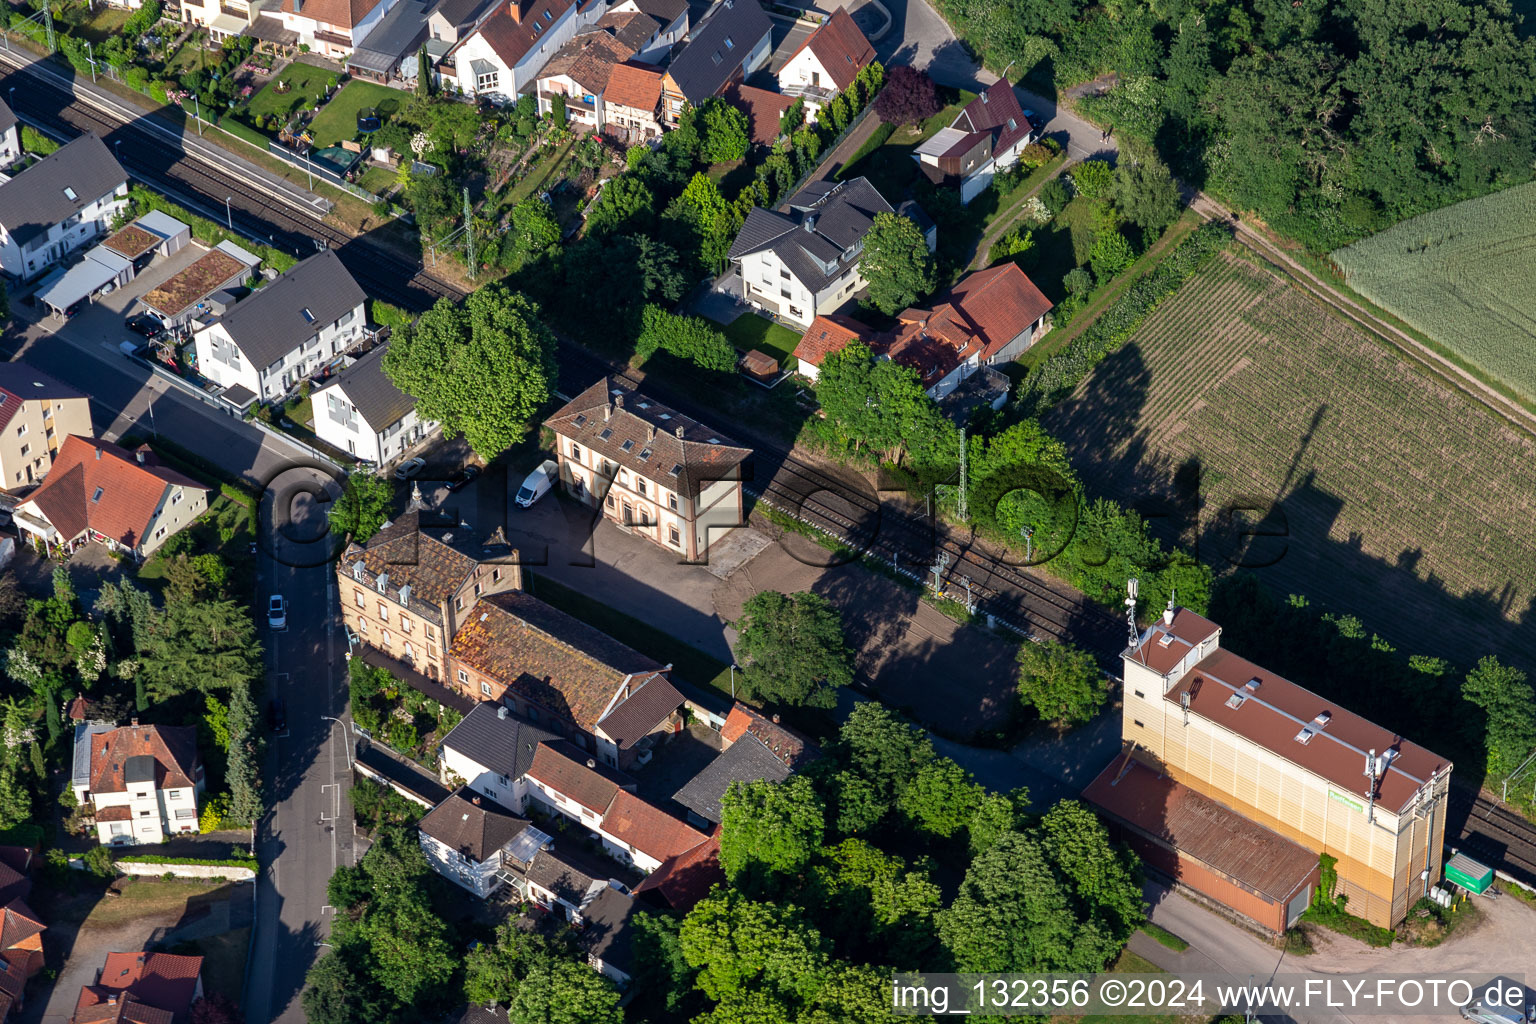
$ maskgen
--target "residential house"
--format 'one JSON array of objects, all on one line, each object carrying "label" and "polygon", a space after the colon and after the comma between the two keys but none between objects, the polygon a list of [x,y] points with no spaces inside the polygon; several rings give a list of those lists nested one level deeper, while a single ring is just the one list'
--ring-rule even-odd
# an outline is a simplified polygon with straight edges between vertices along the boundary
[{"label": "residential house", "polygon": [[385,84],[414,88],[419,69],[418,53],[426,45],[432,63],[488,12],[494,0],[398,0],[361,44],[357,46],[347,64],[348,71],[354,76]]},{"label": "residential house", "polygon": [[15,508],[15,522],[23,538],[43,545],[51,552],[71,552],[93,540],[142,560],[207,510],[211,489],[162,464],[146,444],[132,453],[110,442],[70,434],[59,448],[45,482]]},{"label": "residential house", "polygon": [[261,11],[262,16],[279,21],[285,30],[295,33],[300,46],[306,46],[323,56],[338,60],[350,57],[356,47],[362,44],[394,6],[396,0],[281,0],[274,6]]},{"label": "residential house", "polygon": [[1220,625],[1171,602],[1162,616],[1135,636],[1121,655],[1124,683],[1122,734],[1125,750],[1084,791],[1149,864],[1277,935],[1284,932],[1305,912],[1318,883],[1320,855],[1334,858],[1338,894],[1347,897],[1349,912],[1384,928],[1396,927],[1441,877],[1452,765],[1447,759],[1222,647]]},{"label": "residential house", "polygon": [[510,590],[482,597],[452,636],[449,657],[454,676],[450,685],[473,699],[500,701],[514,713],[569,738],[605,764],[622,768],[648,761],[657,736],[681,729],[683,696],[667,681],[667,669],[589,626],[521,591]]},{"label": "residential house", "polygon": [[643,15],[658,27],[645,40],[636,45],[635,60],[655,64],[664,61],[675,46],[687,37],[689,29],[689,6],[685,0],[617,0],[607,11],[602,20],[633,14]]},{"label": "residential house", "polygon": [[[211,324],[213,318],[224,314],[230,304],[222,300],[221,294],[242,286],[259,271],[261,258],[226,239],[143,295],[139,300],[144,312],[158,320],[168,330],[179,335],[182,329]],[[244,389],[249,395],[245,405],[255,398],[254,390]],[[200,370],[206,366],[200,358]]]},{"label": "residential house", "polygon": [[416,508],[388,524],[364,544],[350,543],[341,554],[336,570],[344,624],[351,638],[436,682],[449,679],[446,648],[481,596],[522,587],[518,555],[499,530],[488,538],[474,533],[456,518]]},{"label": "residential house", "polygon": [[718,0],[691,32],[685,46],[672,59],[663,77],[662,117],[665,124],[675,126],[685,103],[695,107],[722,92],[732,81],[740,81],[763,66],[771,55],[771,23],[758,0]]},{"label": "residential house", "polygon": [[813,31],[777,72],[780,91],[786,96],[803,98],[811,114],[851,86],[860,70],[875,60],[875,51],[844,7],[837,7],[829,18]]},{"label": "residential house", "polygon": [[617,64],[611,71],[603,102],[605,130],[612,136],[629,144],[639,144],[658,137],[663,129],[659,116],[662,72],[659,68],[634,61]]},{"label": "residential house", "polygon": [[[503,854],[533,825],[490,799],[460,788],[418,822],[420,845],[433,869],[484,900],[507,882],[502,869]],[[533,846],[536,850],[548,837],[534,828],[538,838]]]},{"label": "residential house", "polygon": [[827,357],[855,341],[873,346],[876,333],[860,322],[841,314],[830,313],[816,316],[792,352],[797,361],[797,372],[811,382],[816,382],[822,364]]},{"label": "residential house", "polygon": [[383,370],[382,364],[388,345],[377,346],[311,394],[315,434],[323,440],[365,462],[381,466],[403,457],[407,450],[438,430],[438,422],[418,418],[414,399],[400,390]]},{"label": "residential house", "polygon": [[765,309],[806,329],[818,315],[835,311],[867,284],[859,269],[864,240],[877,214],[895,211],[864,176],[841,182],[827,180],[812,182],[789,200],[789,212],[752,208],[729,251],[729,259],[739,267],[745,298],[754,308]]},{"label": "residential house", "polygon": [[156,952],[116,952],[108,954],[94,984],[82,986],[71,1024],[190,1024],[192,1006],[204,993],[201,975],[203,957]]},{"label": "residential house", "polygon": [[204,788],[204,770],[196,749],[196,731],[193,727],[140,725],[135,718],[130,725],[90,735],[90,774],[87,789],[74,784],[76,801],[93,809],[99,842],[114,845],[162,842],[163,836],[198,832],[197,793]]},{"label": "residential house", "polygon": [[102,141],[93,133],[85,133],[0,185],[0,269],[13,277],[28,281],[106,232],[127,204],[127,175]]},{"label": "residential house", "polygon": [[628,987],[635,972],[635,961],[633,945],[634,933],[630,926],[631,916],[635,910],[642,909],[632,895],[610,884],[597,891],[583,908],[581,926],[577,934],[577,942],[586,955],[590,966],[622,988]]},{"label": "residential house", "polygon": [[918,371],[925,389],[935,400],[943,400],[980,368],[1012,363],[1049,328],[1047,317],[1052,304],[1015,263],[1005,263],[970,274],[930,301],[928,308],[912,307],[897,315],[898,326],[882,340],[881,353]]},{"label": "residential house", "polygon": [[[180,23],[207,28],[214,44],[243,34],[260,12],[260,3],[254,13],[250,0],[179,0]],[[142,5],[136,0],[127,0],[127,6],[137,7]]]},{"label": "residential house", "polygon": [[40,481],[48,475],[63,440],[71,435],[90,436],[94,434],[87,396],[22,362],[0,363],[0,487],[15,487]]},{"label": "residential house", "polygon": [[795,100],[791,97],[780,93],[732,81],[721,94],[725,101],[743,112],[747,116],[749,141],[752,145],[770,147],[780,138],[782,117]]},{"label": "residential house", "polygon": [[635,897],[653,906],[685,914],[717,885],[725,886],[726,878],[719,862],[719,831],[717,827],[705,842],[667,858],[635,888]]},{"label": "residential house", "polygon": [[23,154],[19,134],[19,122],[13,111],[4,101],[0,99],[0,170],[8,168],[19,161]]},{"label": "residential house", "polygon": [[[634,48],[604,27],[598,27],[578,34],[563,46],[545,65],[532,86],[540,114],[550,113],[557,96],[564,101],[568,124],[594,133],[603,130],[605,111],[604,95],[613,69],[634,54]],[[627,15],[632,19],[644,18],[642,15]]]},{"label": "residential house", "polygon": [[520,795],[542,813],[564,816],[590,829],[596,829],[619,791],[626,790],[633,794],[637,788],[635,780],[626,774],[598,761],[573,745],[562,741],[544,741],[535,747],[532,759],[525,771]]},{"label": "residential house", "polygon": [[11,1011],[23,1009],[26,983],[44,967],[43,934],[46,928],[39,915],[29,907],[26,901],[31,891],[30,869],[33,855],[32,849],[12,846],[0,846],[0,1022],[9,1020]]},{"label": "residential house", "polygon": [[721,820],[721,800],[731,783],[759,781],[781,782],[819,756],[819,749],[804,736],[781,724],[777,715],[767,717],[737,701],[731,710],[721,731],[723,751],[674,794],[673,799],[687,809],[689,821],[701,827],[717,826]]},{"label": "residential house", "polygon": [[[276,401],[364,339],[366,296],[332,250],[328,249],[305,260],[194,334],[199,369],[205,377],[229,389],[243,388],[261,401]],[[244,396],[232,399],[239,405]]]},{"label": "residential house", "polygon": [[547,61],[581,29],[594,22],[601,12],[600,0],[502,0],[477,26],[447,51],[436,71],[444,84],[468,96],[481,97],[498,104],[514,101],[535,79]]},{"label": "residential house", "polygon": [[528,787],[525,778],[541,743],[560,739],[558,735],[512,714],[507,705],[481,701],[442,739],[438,772],[445,785],[461,786],[520,813],[527,807]]},{"label": "residential house", "polygon": [[561,481],[570,494],[597,509],[627,532],[640,535],[695,562],[706,560],[709,548],[723,533],[743,524],[742,468],[752,450],[737,445],[728,437],[606,377],[584,391],[544,422],[555,435]]},{"label": "residential house", "polygon": [[1017,161],[1024,147],[1036,138],[1035,129],[1025,116],[1011,84],[1005,77],[984,90],[959,113],[953,122],[917,147],[912,153],[924,174],[937,184],[958,185],[962,202],[968,203],[987,187],[997,172],[1011,168]]}]

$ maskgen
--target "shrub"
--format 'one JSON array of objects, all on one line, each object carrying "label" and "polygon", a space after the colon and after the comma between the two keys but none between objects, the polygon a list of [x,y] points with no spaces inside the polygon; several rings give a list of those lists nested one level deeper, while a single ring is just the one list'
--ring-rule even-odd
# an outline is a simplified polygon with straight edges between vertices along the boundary
[{"label": "shrub", "polygon": [[220,830],[229,814],[230,806],[230,795],[226,793],[221,793],[205,802],[199,817],[199,830],[203,833],[212,833]]},{"label": "shrub", "polygon": [[1117,230],[1100,232],[1095,239],[1089,255],[1089,260],[1098,283],[1103,284],[1124,272],[1135,261],[1135,255],[1129,242]]},{"label": "shrub", "polygon": [[97,845],[88,850],[82,859],[87,871],[101,878],[110,878],[115,877],[116,873],[109,850],[105,846]]},{"label": "shrub", "polygon": [[1061,178],[1057,177],[1046,183],[1041,189],[1038,197],[1052,218],[1059,214],[1068,204],[1072,197],[1070,188]]},{"label": "shrub", "polygon": [[1091,291],[1094,283],[1092,274],[1084,268],[1077,267],[1065,274],[1062,279],[1063,287],[1067,294],[1073,296],[1082,296]]},{"label": "shrub", "polygon": [[1081,162],[1074,166],[1069,173],[1075,189],[1078,194],[1090,199],[1108,198],[1114,188],[1114,172],[1106,160],[1090,159]]}]

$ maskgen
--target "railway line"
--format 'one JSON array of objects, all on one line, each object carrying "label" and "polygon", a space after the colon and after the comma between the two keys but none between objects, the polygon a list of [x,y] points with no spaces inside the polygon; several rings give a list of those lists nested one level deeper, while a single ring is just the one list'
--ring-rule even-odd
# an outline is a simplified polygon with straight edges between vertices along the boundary
[{"label": "railway line", "polygon": [[353,236],[310,213],[282,201],[250,182],[189,155],[142,124],[124,121],[74,96],[42,76],[10,70],[0,82],[18,116],[55,137],[67,139],[92,131],[107,143],[130,176],[252,240],[261,241],[300,257],[331,247],[368,294],[411,310],[422,310],[441,297],[462,298],[465,292],[424,272],[420,266],[364,236]]},{"label": "railway line", "polygon": [[1453,788],[1449,800],[1449,819],[1447,823],[1447,844],[1463,850],[1483,863],[1490,865],[1531,887],[1536,887],[1536,826],[1521,816],[1492,801],[1464,790]]}]

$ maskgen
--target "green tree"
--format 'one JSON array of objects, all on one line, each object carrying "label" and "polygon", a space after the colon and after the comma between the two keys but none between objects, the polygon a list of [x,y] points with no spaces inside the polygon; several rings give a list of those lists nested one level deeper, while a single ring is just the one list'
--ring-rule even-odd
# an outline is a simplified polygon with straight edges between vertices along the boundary
[{"label": "green tree", "polygon": [[139,665],[135,678],[156,701],[163,701],[192,691],[247,690],[262,676],[261,650],[249,612],[232,600],[169,596],[166,606],[139,641]]},{"label": "green tree", "polygon": [[1109,230],[1098,233],[1090,250],[1089,259],[1096,280],[1101,284],[1107,282],[1125,271],[1135,261],[1135,254],[1130,244],[1119,231]]},{"label": "green tree", "polygon": [[894,806],[921,768],[936,757],[931,741],[922,731],[904,722],[889,708],[874,702],[860,702],[840,727],[836,750],[838,758],[870,785],[876,798],[887,806]]},{"label": "green tree", "polygon": [[1085,296],[1092,290],[1094,282],[1092,274],[1086,269],[1082,267],[1076,267],[1066,273],[1063,277],[1063,289],[1070,296]]},{"label": "green tree", "polygon": [[587,231],[595,236],[624,231],[647,231],[654,216],[655,196],[641,181],[638,175],[622,174],[609,180],[598,199],[587,212]]},{"label": "green tree", "polygon": [[538,934],[521,929],[514,920],[498,926],[494,942],[478,944],[466,957],[464,992],[470,1002],[481,1005],[507,1004],[512,1001],[521,983],[535,968],[544,966],[557,955],[549,943]]},{"label": "green tree", "polygon": [[1095,971],[1105,962],[1097,957],[1100,937],[1080,934],[1071,894],[1034,838],[1018,833],[1009,833],[971,862],[952,907],[938,915],[938,931],[958,970],[965,972],[992,972],[1068,970]]},{"label": "green tree", "polygon": [[746,114],[720,97],[714,97],[704,103],[700,108],[702,115],[702,138],[700,155],[704,162],[712,164],[729,162],[743,159],[749,147],[749,125]]},{"label": "green tree", "polygon": [[642,364],[659,350],[693,363],[701,369],[726,374],[734,369],[737,359],[735,350],[723,334],[701,318],[675,315],[658,306],[649,304],[642,310],[642,330],[636,342],[636,355]]},{"label": "green tree", "polygon": [[430,56],[424,46],[418,51],[417,60],[417,80],[415,92],[418,97],[429,97],[432,93],[432,65]]},{"label": "green tree", "polygon": [[895,314],[932,292],[936,282],[936,269],[933,255],[929,251],[921,229],[911,219],[892,213],[883,212],[875,215],[872,226],[865,236],[863,253],[859,264],[860,272],[869,283],[869,301],[884,314]]},{"label": "green tree", "polygon": [[509,227],[504,239],[507,247],[504,262],[511,270],[518,270],[526,263],[552,250],[560,242],[561,230],[548,205],[536,196],[531,196],[515,205],[511,211]]},{"label": "green tree", "polygon": [[229,740],[226,777],[230,793],[229,820],[245,827],[261,815],[263,807],[259,765],[261,745],[256,733],[256,711],[247,685],[237,685],[230,690],[228,718]]},{"label": "green tree", "polygon": [[1095,927],[1122,942],[1146,919],[1137,862],[1127,850],[1112,843],[1102,821],[1079,801],[1067,800],[1058,803],[1041,818],[1039,830],[1043,849],[1076,895],[1081,910]]},{"label": "green tree", "polygon": [[1137,146],[1123,150],[1116,169],[1112,197],[1123,218],[1141,228],[1148,238],[1159,235],[1178,218],[1181,203],[1177,186],[1168,168],[1149,147]]},{"label": "green tree", "polygon": [[307,974],[301,1000],[306,1019],[311,1024],[371,1024],[388,1018],[392,1008],[379,998],[380,990],[373,985],[365,966],[366,950],[354,945],[334,949],[319,958]]},{"label": "green tree", "polygon": [[0,767],[0,828],[10,828],[29,820],[32,814],[31,794],[26,784],[19,777],[15,764],[6,764]]},{"label": "green tree", "polygon": [[682,952],[690,966],[698,970],[697,985],[706,996],[721,1003],[738,1004],[758,992],[797,1002],[815,994],[828,961],[819,932],[804,922],[796,908],[754,901],[734,890],[719,891],[700,902],[686,915],[679,933]]},{"label": "green tree", "polygon": [[856,341],[825,358],[817,379],[816,394],[824,416],[815,427],[832,448],[853,457],[891,463],[904,462],[921,475],[946,476],[958,457],[958,431],[924,390],[917,372],[890,359],[876,360],[868,347]]},{"label": "green tree", "polygon": [[509,1009],[511,1024],[622,1024],[624,1016],[619,1007],[620,993],[607,978],[583,963],[567,959],[553,959],[533,966],[518,987]]},{"label": "green tree", "polygon": [[898,806],[904,817],[918,829],[942,838],[953,836],[971,821],[985,794],[984,789],[974,781],[969,773],[948,757],[936,757],[921,766],[899,796]]},{"label": "green tree", "polygon": [[565,126],[568,120],[566,99],[563,94],[556,93],[552,98],[550,116],[553,123],[557,126]]},{"label": "green tree", "polygon": [[1467,675],[1462,688],[1463,697],[1482,710],[1484,719],[1483,735],[1479,738],[1487,752],[1486,773],[1489,779],[1503,779],[1536,749],[1536,698],[1524,672],[1516,668],[1504,665],[1492,656],[1485,656]]},{"label": "green tree", "polygon": [[695,972],[684,956],[680,937],[681,917],[639,911],[631,917],[635,966],[634,980],[638,993],[636,1003],[661,1010],[672,1019],[688,1019],[694,1016],[699,1002],[694,983]]},{"label": "green tree", "polygon": [[818,852],[825,827],[825,807],[808,779],[802,775],[794,775],[779,784],[765,780],[732,782],[721,801],[720,865],[734,886],[750,882],[757,887],[768,885],[770,875],[795,875],[803,869]]},{"label": "green tree", "polygon": [[364,543],[375,534],[389,518],[389,508],[393,498],[392,486],[374,473],[355,472],[348,475],[341,494],[331,505],[328,516],[331,528],[358,543]]},{"label": "green tree", "polygon": [[833,707],[836,702],[836,688],[850,684],[853,678],[853,653],[844,639],[840,614],[824,597],[810,592],[788,595],[773,591],[761,591],[747,601],[737,625],[738,637],[735,649],[738,660],[743,663],[743,686],[748,695],[778,702],[817,707]]},{"label": "green tree", "polygon": [[817,916],[840,951],[856,959],[874,958],[883,963],[914,964],[928,952],[934,940],[933,915],[941,908],[941,892],[922,865],[910,870],[901,858],[889,855],[863,840],[849,839],[826,850],[813,869],[811,890],[822,909]]},{"label": "green tree", "polygon": [[972,856],[977,856],[994,846],[1002,836],[1021,829],[1029,804],[1028,790],[1020,788],[1009,794],[985,793],[976,807],[968,824],[968,837]]},{"label": "green tree", "polygon": [[1069,644],[1048,640],[1043,642],[1021,644],[1018,655],[1018,691],[1025,704],[1033,708],[1044,721],[1067,725],[1077,725],[1091,720],[1108,700],[1109,686],[1106,678],[1092,655]]},{"label": "green tree", "polygon": [[411,327],[398,332],[384,359],[384,369],[399,389],[415,397],[418,415],[442,422],[446,436],[464,436],[474,451],[489,460],[520,439],[526,426],[553,395],[556,373],[554,337],[541,321],[538,307],[523,296],[498,284],[477,290],[459,305],[442,298]]},{"label": "green tree", "polygon": [[1115,187],[1115,174],[1109,163],[1101,159],[1089,159],[1080,162],[1072,167],[1069,173],[1075,192],[1079,195],[1090,200],[1110,198]]}]

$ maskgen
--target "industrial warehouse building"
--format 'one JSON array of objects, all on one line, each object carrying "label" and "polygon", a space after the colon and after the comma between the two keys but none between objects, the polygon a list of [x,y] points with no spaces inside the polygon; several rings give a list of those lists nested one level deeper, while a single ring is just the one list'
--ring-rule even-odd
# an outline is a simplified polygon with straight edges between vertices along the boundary
[{"label": "industrial warehouse building", "polygon": [[1440,878],[1451,762],[1221,647],[1220,626],[1188,610],[1170,610],[1124,650],[1123,753],[1088,786],[1084,793],[1153,866],[1273,933],[1285,930],[1306,908],[1317,886],[1319,854],[1337,858],[1338,891],[1348,897],[1347,910],[1379,926],[1394,927]]}]

